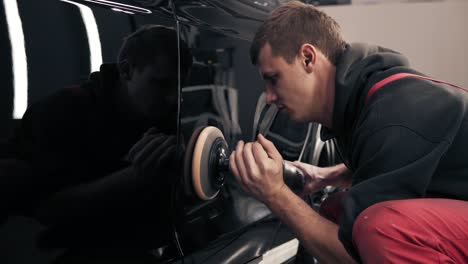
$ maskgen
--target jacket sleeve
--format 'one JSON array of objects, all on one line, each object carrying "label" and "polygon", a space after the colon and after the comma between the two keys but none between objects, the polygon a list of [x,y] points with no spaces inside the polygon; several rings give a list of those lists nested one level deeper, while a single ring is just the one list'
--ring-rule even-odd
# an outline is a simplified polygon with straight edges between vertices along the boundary
[{"label": "jacket sleeve", "polygon": [[[67,188],[56,193],[45,201],[41,205],[36,211],[36,217],[41,222],[49,227],[40,236],[38,243],[41,247],[50,247],[77,246],[98,247],[104,244],[126,247],[142,247],[150,245],[157,245],[170,236],[171,228],[170,205],[171,207],[170,185],[166,183],[167,177],[163,177],[153,185],[149,186],[135,171],[134,166],[130,166],[96,180]],[[159,171],[163,176],[171,173],[166,171]]]},{"label": "jacket sleeve", "polygon": [[32,105],[25,114],[16,133],[16,144],[20,157],[30,162],[35,174],[35,185],[40,187],[45,193],[57,190],[63,187],[81,182],[86,178],[90,177],[91,167],[89,160],[90,149],[88,139],[89,127],[89,116],[92,112],[88,98],[69,89],[64,89]]},{"label": "jacket sleeve", "polygon": [[353,186],[344,198],[342,204],[344,209],[339,228],[339,238],[351,255],[358,259],[358,255],[352,243],[352,229],[355,219],[363,210],[372,205],[383,201],[424,197],[432,176],[437,168],[439,161],[446,151],[449,145],[446,139],[435,142],[427,139],[417,132],[407,127],[398,125],[387,126],[368,135],[363,135],[356,138],[356,146],[353,151],[353,155],[358,166],[353,177]]}]

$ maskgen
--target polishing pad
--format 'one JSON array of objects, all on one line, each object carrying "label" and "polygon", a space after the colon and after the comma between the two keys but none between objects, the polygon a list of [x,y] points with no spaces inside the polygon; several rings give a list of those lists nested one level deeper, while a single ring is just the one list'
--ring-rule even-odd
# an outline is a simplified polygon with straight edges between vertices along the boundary
[{"label": "polishing pad", "polygon": [[195,192],[200,199],[205,200],[213,199],[218,194],[220,189],[224,183],[224,177],[220,169],[223,162],[227,160],[227,144],[221,131],[217,128],[212,126],[208,126],[201,131],[196,142],[193,150],[192,163],[192,182]]},{"label": "polishing pad", "polygon": [[186,147],[185,155],[184,160],[184,182],[183,187],[184,185],[184,191],[186,195],[191,196],[194,194],[194,190],[192,180],[192,167],[193,153],[195,146],[196,143],[201,132],[205,127],[206,126],[200,126],[202,127],[197,127],[193,132],[191,137]]}]

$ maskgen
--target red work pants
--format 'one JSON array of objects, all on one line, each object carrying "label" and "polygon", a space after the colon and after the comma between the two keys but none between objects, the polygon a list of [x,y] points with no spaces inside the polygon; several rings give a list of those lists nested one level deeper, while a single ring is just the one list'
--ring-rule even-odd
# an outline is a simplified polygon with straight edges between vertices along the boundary
[{"label": "red work pants", "polygon": [[[363,263],[468,263],[468,202],[448,199],[430,198],[414,199],[387,201],[373,205],[362,212],[357,218],[353,226],[353,241]],[[320,211],[323,216],[335,222],[339,221],[340,213],[341,199],[345,193],[337,193],[324,202]]]}]

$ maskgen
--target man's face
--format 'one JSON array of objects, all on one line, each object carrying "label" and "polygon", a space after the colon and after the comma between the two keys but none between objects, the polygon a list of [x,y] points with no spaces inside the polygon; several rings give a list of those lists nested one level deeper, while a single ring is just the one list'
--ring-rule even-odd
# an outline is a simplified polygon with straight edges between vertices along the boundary
[{"label": "man's face", "polygon": [[178,82],[177,69],[177,60],[173,61],[167,58],[157,58],[154,63],[143,67],[133,69],[131,76],[127,83],[128,92],[131,103],[136,110],[146,118],[151,121],[153,125],[167,131],[174,131],[177,124],[177,107],[178,93],[177,86]]},{"label": "man's face", "polygon": [[314,91],[314,81],[304,68],[302,60],[298,57],[294,60],[292,64],[288,64],[284,58],[280,56],[275,57],[272,55],[271,46],[267,43],[260,51],[258,61],[259,70],[266,83],[265,91],[266,93],[266,99],[268,104],[276,104],[280,111],[286,111],[291,119],[297,121],[311,121],[311,111],[314,111],[311,105],[315,96]]}]

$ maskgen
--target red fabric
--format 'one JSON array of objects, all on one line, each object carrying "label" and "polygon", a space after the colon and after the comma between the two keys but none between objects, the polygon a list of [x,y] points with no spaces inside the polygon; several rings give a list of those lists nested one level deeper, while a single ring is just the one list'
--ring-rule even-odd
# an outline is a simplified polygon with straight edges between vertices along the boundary
[{"label": "red fabric", "polygon": [[[468,202],[449,199],[423,198],[425,199],[413,199],[388,201],[376,204],[366,209],[357,217],[353,227],[353,241],[363,262],[370,263],[468,263]],[[347,193],[343,192],[332,195],[323,202],[320,211],[321,215],[338,224],[341,211],[341,198]]]},{"label": "red fabric", "polygon": [[356,220],[353,226],[353,240],[361,258],[364,263],[468,263],[468,202],[464,201],[445,199],[426,199],[415,199],[388,201],[376,204],[363,211]]},{"label": "red fabric", "polygon": [[366,97],[365,102],[366,103],[373,93],[375,93],[378,89],[391,82],[399,79],[407,77],[411,77],[423,79],[428,80],[435,82],[449,85],[454,87],[468,92],[468,90],[465,89],[456,85],[448,83],[447,82],[438,80],[423,76],[407,73],[399,73],[387,77],[373,85],[369,91]]},{"label": "red fabric", "polygon": [[335,223],[339,223],[342,211],[342,209],[341,200],[346,193],[347,192],[338,192],[332,194],[326,199],[323,201],[320,207],[319,212],[320,215]]}]

